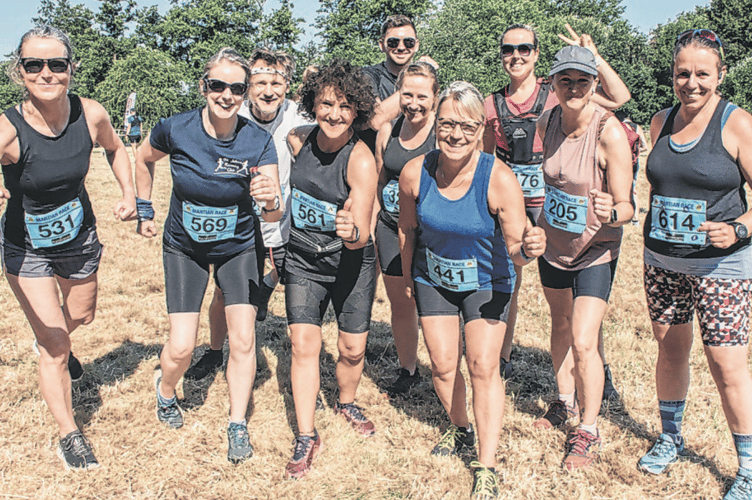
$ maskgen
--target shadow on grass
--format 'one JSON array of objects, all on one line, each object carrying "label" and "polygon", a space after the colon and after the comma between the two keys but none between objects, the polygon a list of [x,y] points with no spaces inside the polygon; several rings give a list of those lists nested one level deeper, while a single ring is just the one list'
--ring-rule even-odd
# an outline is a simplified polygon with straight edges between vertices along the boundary
[{"label": "shadow on grass", "polygon": [[158,356],[162,348],[162,344],[144,344],[129,341],[125,341],[117,348],[85,365],[83,378],[73,384],[73,406],[76,411],[76,422],[79,427],[85,426],[90,422],[92,417],[102,405],[100,388],[104,386],[111,386],[133,374],[144,359]]}]

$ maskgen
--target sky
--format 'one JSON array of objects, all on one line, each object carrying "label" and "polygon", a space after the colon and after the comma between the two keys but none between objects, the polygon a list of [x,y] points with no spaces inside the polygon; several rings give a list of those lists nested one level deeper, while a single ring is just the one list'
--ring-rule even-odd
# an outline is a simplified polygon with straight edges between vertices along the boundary
[{"label": "sky", "polygon": [[[626,8],[625,13],[626,19],[641,31],[646,34],[658,24],[663,24],[675,18],[680,12],[693,10],[696,5],[708,5],[710,1],[684,0],[623,0],[623,4]],[[23,34],[31,27],[31,18],[36,16],[40,0],[1,0],[5,20],[3,28],[0,32],[0,59],[14,50]],[[295,6],[295,14],[306,19],[310,27],[306,29],[306,33],[304,41],[313,36],[314,29],[312,25],[318,8],[318,3],[310,0],[298,0],[293,2]],[[169,0],[137,0],[139,7],[150,5],[159,5],[160,12],[164,13],[169,5]],[[83,3],[92,10],[97,11],[97,0],[70,0],[71,4]],[[278,6],[278,2],[274,0],[259,0],[264,2],[265,10],[270,11]]]}]

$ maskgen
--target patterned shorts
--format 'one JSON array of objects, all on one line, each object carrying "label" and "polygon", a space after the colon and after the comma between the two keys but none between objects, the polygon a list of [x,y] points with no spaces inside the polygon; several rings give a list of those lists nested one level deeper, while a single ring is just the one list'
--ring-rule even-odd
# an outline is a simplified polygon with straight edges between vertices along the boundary
[{"label": "patterned shorts", "polygon": [[653,322],[666,325],[686,324],[692,321],[694,310],[697,310],[703,344],[710,346],[724,346],[747,345],[749,335],[750,293],[752,289],[752,279],[723,279],[690,275],[644,264],[644,278],[649,314]]}]

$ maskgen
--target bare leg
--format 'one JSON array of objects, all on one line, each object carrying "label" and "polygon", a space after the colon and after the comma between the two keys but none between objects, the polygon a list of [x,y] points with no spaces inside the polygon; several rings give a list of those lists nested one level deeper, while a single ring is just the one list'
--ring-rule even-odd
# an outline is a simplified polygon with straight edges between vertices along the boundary
[{"label": "bare leg", "polygon": [[364,365],[364,357],[368,333],[354,334],[344,332],[340,330],[338,339],[339,359],[337,360],[336,373],[339,391],[339,403],[354,403],[356,393],[362,373]]},{"label": "bare leg", "polygon": [[312,435],[315,427],[314,418],[316,400],[320,387],[320,379],[319,358],[322,340],[320,327],[312,324],[297,323],[290,326],[292,347],[291,374],[291,381],[299,434]]},{"label": "bare leg", "polygon": [[415,372],[417,360],[417,354],[419,335],[417,310],[414,300],[406,297],[403,277],[399,277],[383,275],[383,279],[388,297],[391,305],[391,323],[395,346],[401,367],[407,369],[411,374]]},{"label": "bare leg", "polygon": [[230,352],[227,367],[227,378],[230,401],[230,422],[240,422],[244,420],[252,392],[256,370],[255,331],[255,323],[256,307],[248,304],[236,304],[225,307],[227,321]]}]

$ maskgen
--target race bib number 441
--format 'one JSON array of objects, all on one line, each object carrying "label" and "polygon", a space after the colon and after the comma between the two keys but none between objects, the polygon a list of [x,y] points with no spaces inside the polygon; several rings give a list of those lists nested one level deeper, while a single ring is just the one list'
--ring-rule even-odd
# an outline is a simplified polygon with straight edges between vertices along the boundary
[{"label": "race bib number 441", "polygon": [[292,205],[293,219],[297,228],[325,232],[336,230],[335,219],[337,211],[337,206],[331,203],[319,200],[297,189],[293,188],[292,193]]},{"label": "race bib number 441", "polygon": [[24,214],[24,220],[33,248],[44,248],[57,246],[72,240],[78,235],[83,219],[83,211],[80,200],[77,198],[46,214],[36,215]]},{"label": "race bib number 441", "polygon": [[652,215],[650,237],[664,241],[675,243],[681,243],[697,245],[703,245],[706,241],[706,233],[698,230],[699,226],[706,221],[706,201],[667,197],[655,195],[652,202]]},{"label": "race bib number 441", "polygon": [[469,291],[478,289],[478,277],[477,262],[476,258],[460,260],[447,259],[439,256],[427,249],[426,254],[429,278],[434,284],[451,291]]},{"label": "race bib number 441", "polygon": [[183,223],[186,231],[193,240],[200,243],[220,241],[232,238],[234,236],[237,223],[238,208],[235,206],[222,208],[216,207],[198,206],[183,202]]},{"label": "race bib number 441", "polygon": [[545,191],[545,198],[544,211],[546,220],[550,226],[569,232],[578,234],[582,234],[587,226],[588,197],[572,195],[546,184]]}]

